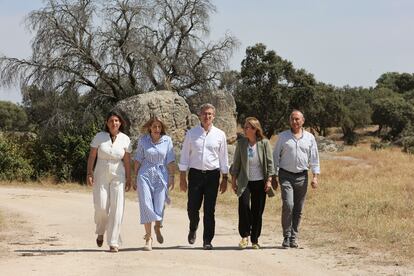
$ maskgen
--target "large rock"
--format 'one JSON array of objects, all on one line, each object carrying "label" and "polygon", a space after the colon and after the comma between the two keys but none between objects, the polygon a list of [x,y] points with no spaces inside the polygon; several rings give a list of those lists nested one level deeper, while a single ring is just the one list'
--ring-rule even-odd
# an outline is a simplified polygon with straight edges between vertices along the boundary
[{"label": "large rock", "polygon": [[318,151],[321,152],[339,152],[344,150],[344,146],[339,144],[335,143],[335,141],[329,139],[322,136],[317,136],[315,137],[318,147]]},{"label": "large rock", "polygon": [[217,91],[197,93],[187,98],[187,102],[189,106],[191,113],[195,114],[199,114],[199,109],[201,105],[206,103],[210,103],[215,106],[216,110],[216,114],[214,122],[214,125],[222,130],[226,133],[228,143],[233,144],[236,140],[237,136],[236,132],[237,128],[237,124],[236,117],[237,117],[235,100],[231,94],[222,90],[217,90]]},{"label": "large rock", "polygon": [[176,93],[164,90],[165,91],[156,91],[138,95],[125,99],[117,103],[115,109],[120,110],[124,115],[129,124],[129,134],[136,147],[135,144],[139,136],[142,135],[142,127],[152,116],[156,116],[164,122],[168,128],[167,133],[172,137],[174,144],[179,145],[183,142],[185,135],[187,129],[191,127],[193,118],[188,106],[184,99]]}]

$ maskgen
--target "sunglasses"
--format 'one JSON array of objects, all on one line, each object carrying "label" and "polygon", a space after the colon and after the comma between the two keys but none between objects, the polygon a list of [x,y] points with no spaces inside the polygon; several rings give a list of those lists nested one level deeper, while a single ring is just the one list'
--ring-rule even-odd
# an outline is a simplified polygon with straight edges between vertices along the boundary
[{"label": "sunglasses", "polygon": [[254,127],[250,126],[244,126],[244,129],[256,129]]},{"label": "sunglasses", "polygon": [[248,148],[248,156],[249,158],[253,158],[253,148],[249,147]]}]

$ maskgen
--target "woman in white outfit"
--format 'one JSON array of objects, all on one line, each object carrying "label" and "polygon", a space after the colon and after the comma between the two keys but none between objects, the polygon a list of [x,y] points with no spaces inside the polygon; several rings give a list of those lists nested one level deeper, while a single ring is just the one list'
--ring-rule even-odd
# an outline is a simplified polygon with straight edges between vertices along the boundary
[{"label": "woman in white outfit", "polygon": [[[87,181],[88,185],[93,186],[93,196],[95,212],[94,218],[96,225],[96,231],[97,237],[96,242],[99,247],[102,246],[105,232],[107,232],[107,242],[110,252],[117,252],[121,242],[120,231],[124,209],[124,190],[128,191],[131,187],[130,166],[130,160],[131,146],[130,139],[127,135],[123,133],[125,122],[119,113],[111,111],[106,118],[105,131],[97,133],[90,145],[91,147],[88,160],[87,169]],[[94,169],[95,160],[96,164]]]}]

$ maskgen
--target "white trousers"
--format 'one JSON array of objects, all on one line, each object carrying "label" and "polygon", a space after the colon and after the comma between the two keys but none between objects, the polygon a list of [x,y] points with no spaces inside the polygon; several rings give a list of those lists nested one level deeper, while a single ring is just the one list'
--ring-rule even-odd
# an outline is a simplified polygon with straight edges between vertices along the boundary
[{"label": "white trousers", "polygon": [[95,182],[93,188],[93,196],[95,213],[94,218],[96,226],[96,235],[103,235],[107,232],[107,244],[110,246],[114,246],[119,247],[121,244],[121,239],[120,234],[123,217],[125,200],[124,201],[125,181],[125,172],[122,160],[119,161],[98,159],[94,173],[94,178]]}]

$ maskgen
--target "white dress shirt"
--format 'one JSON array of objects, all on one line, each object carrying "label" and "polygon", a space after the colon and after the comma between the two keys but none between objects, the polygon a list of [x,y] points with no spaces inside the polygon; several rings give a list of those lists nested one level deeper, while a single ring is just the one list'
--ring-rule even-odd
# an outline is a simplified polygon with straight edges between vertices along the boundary
[{"label": "white dress shirt", "polygon": [[178,164],[180,171],[186,171],[190,168],[201,170],[209,170],[220,169],[222,174],[227,174],[229,169],[228,162],[228,152],[225,132],[213,126],[207,131],[200,125],[199,125],[187,131],[182,147],[180,161]]},{"label": "white dress shirt", "polygon": [[286,170],[293,173],[298,173],[310,168],[313,174],[320,174],[319,155],[317,145],[315,138],[312,134],[304,130],[301,137],[297,139],[291,131],[292,130],[286,130],[279,134],[278,139],[273,152],[274,164],[277,175],[279,168]]}]

